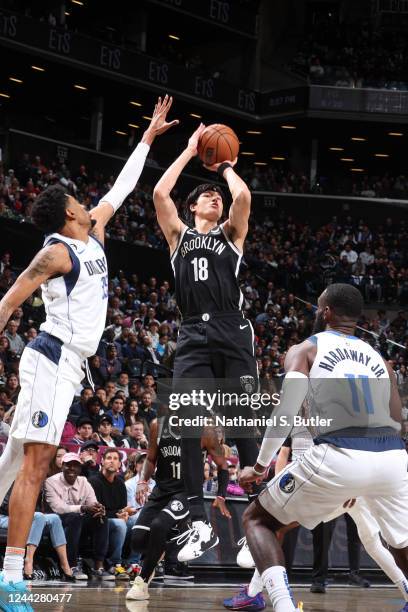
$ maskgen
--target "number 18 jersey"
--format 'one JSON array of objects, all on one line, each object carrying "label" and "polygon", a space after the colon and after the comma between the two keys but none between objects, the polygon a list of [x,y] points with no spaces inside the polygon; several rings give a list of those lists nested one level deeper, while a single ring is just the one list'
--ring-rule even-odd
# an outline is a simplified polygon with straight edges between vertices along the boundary
[{"label": "number 18 jersey", "polygon": [[238,275],[242,254],[226,235],[223,225],[218,225],[207,234],[201,234],[195,229],[185,227],[180,237],[178,245],[171,258],[171,262],[175,276],[176,298],[178,306],[184,318],[190,317],[204,313],[213,313],[221,311],[240,311],[243,299],[238,282]]}]

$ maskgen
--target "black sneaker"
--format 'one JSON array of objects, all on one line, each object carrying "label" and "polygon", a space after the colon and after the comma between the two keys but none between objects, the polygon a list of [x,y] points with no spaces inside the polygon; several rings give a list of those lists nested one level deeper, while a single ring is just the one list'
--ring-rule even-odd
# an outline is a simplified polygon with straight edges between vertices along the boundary
[{"label": "black sneaker", "polygon": [[350,572],[348,579],[348,585],[363,588],[367,588],[371,586],[369,581],[361,576],[358,572]]},{"label": "black sneaker", "polygon": [[189,570],[187,563],[178,562],[176,565],[165,567],[164,579],[175,580],[194,580],[194,576]]},{"label": "black sneaker", "polygon": [[314,582],[311,584],[310,591],[312,593],[319,593],[323,594],[326,593],[326,587],[324,583],[318,582]]}]

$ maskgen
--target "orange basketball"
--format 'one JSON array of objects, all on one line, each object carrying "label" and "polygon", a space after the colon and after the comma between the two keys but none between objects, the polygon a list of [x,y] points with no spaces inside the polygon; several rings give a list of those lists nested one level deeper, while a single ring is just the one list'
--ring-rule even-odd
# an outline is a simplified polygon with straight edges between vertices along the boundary
[{"label": "orange basketball", "polygon": [[227,161],[232,161],[237,157],[239,150],[239,141],[237,136],[231,128],[222,124],[212,124],[205,129],[201,135],[198,144],[198,153],[200,158],[204,164],[210,166],[216,163]]}]

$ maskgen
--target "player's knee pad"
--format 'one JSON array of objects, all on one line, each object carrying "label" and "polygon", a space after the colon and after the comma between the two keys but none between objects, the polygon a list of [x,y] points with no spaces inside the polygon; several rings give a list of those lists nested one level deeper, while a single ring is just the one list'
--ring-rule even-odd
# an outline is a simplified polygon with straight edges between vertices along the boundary
[{"label": "player's knee pad", "polygon": [[145,551],[150,535],[150,530],[134,526],[131,531],[131,545],[132,551],[141,553]]}]

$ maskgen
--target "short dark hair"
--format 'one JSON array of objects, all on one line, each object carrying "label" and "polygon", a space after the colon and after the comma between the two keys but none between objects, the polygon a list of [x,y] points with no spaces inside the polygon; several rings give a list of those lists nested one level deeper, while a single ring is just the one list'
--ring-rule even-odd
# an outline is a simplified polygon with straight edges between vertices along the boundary
[{"label": "short dark hair", "polygon": [[66,214],[67,196],[69,195],[61,185],[53,185],[44,190],[35,201],[32,210],[32,217],[34,225],[46,234],[57,232],[64,226],[66,219]]},{"label": "short dark hair", "polygon": [[333,283],[326,288],[325,293],[325,300],[327,305],[339,316],[345,316],[351,319],[357,320],[361,316],[364,304],[363,298],[359,290],[355,287],[349,284],[343,283]]},{"label": "short dark hair", "polygon": [[120,452],[117,448],[112,448],[110,447],[105,450],[102,455],[102,459],[105,459],[108,454],[113,453],[117,454],[118,457],[121,462],[122,458]]},{"label": "short dark hair", "polygon": [[184,220],[190,227],[194,227],[195,223],[195,217],[194,212],[190,210],[190,206],[195,203],[196,203],[201,194],[211,191],[216,192],[220,194],[224,205],[225,203],[225,197],[223,191],[219,185],[208,183],[199,185],[189,193],[186,199],[185,203]]}]

